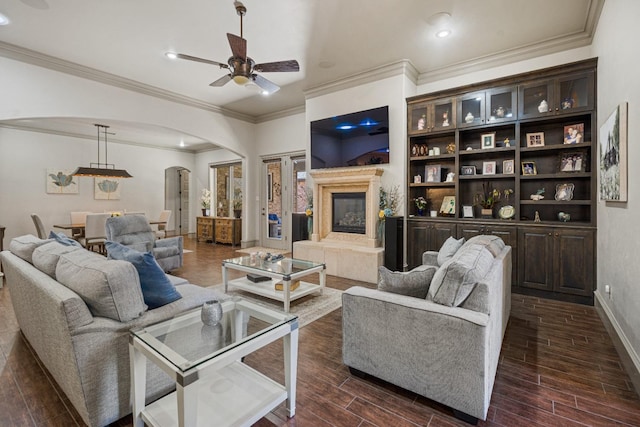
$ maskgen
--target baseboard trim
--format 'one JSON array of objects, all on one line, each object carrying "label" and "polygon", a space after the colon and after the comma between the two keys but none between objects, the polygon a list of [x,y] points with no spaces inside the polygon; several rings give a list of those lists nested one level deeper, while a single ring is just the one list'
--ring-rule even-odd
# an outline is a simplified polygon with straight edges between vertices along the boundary
[{"label": "baseboard trim", "polygon": [[640,357],[634,349],[608,305],[598,291],[594,292],[595,298],[595,308],[608,332],[621,359],[624,368],[628,374],[635,389],[636,393],[640,394]]}]

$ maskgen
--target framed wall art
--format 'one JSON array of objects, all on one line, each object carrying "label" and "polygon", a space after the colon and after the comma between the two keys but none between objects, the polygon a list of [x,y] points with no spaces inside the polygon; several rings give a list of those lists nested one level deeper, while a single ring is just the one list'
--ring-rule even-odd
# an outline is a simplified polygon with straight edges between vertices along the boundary
[{"label": "framed wall art", "polygon": [[483,162],[483,175],[495,175],[496,173],[496,161],[485,161],[487,162]]},{"label": "framed wall art", "polygon": [[116,178],[94,178],[94,200],[120,200],[121,194],[121,180]]},{"label": "framed wall art", "polygon": [[503,163],[503,174],[514,174],[515,169],[514,166],[514,160],[512,159],[510,160],[504,160]]},{"label": "framed wall art", "polygon": [[488,149],[495,148],[495,133],[489,133],[485,134],[481,134],[481,148],[484,149]]},{"label": "framed wall art", "polygon": [[545,145],[544,136],[544,132],[537,132],[533,133],[527,133],[526,136],[527,147],[540,147]]},{"label": "framed wall art", "polygon": [[535,175],[537,174],[537,170],[535,162],[531,161],[525,161],[527,162],[522,162],[522,175]]},{"label": "framed wall art", "polygon": [[47,175],[46,180],[46,193],[51,194],[78,194],[79,192],[78,178],[72,175],[75,170],[67,169],[47,169],[46,172]]},{"label": "framed wall art", "polygon": [[437,164],[439,165],[427,165],[425,168],[425,177],[426,177],[425,181],[428,182],[441,182],[442,170],[441,165]]},{"label": "framed wall art", "polygon": [[600,128],[599,142],[600,148],[599,152],[600,174],[600,199],[604,201],[627,202],[627,137],[628,127],[627,116],[628,106],[626,102],[619,104]]},{"label": "framed wall art", "polygon": [[584,123],[578,123],[572,125],[564,126],[564,144],[577,144],[583,142],[584,134]]}]

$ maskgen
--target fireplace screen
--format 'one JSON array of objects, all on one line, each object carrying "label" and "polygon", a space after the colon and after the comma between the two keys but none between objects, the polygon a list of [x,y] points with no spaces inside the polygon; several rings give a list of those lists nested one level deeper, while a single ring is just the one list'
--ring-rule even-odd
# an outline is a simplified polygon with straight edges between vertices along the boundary
[{"label": "fireplace screen", "polygon": [[332,232],[339,232],[361,234],[366,234],[366,192],[357,192],[355,193],[332,193],[332,217],[333,219]]}]

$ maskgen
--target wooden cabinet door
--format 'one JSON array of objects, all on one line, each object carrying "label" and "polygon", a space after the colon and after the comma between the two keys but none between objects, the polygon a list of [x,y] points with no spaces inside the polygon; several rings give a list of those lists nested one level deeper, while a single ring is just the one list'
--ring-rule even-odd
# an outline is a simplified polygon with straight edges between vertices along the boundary
[{"label": "wooden cabinet door", "polygon": [[407,234],[408,238],[407,253],[407,260],[408,268],[411,269],[422,264],[422,254],[427,250],[429,241],[430,223],[425,221],[407,220]]},{"label": "wooden cabinet door", "polygon": [[556,276],[553,283],[555,291],[570,294],[586,296],[591,296],[594,288],[594,271],[595,267],[594,252],[595,248],[594,243],[594,231],[590,230],[557,229],[554,233],[554,252],[553,256],[555,265]]},{"label": "wooden cabinet door", "polygon": [[437,223],[432,223],[432,230],[429,244],[427,250],[438,251],[449,237],[457,237],[456,223],[439,223],[435,222]]},{"label": "wooden cabinet door", "polygon": [[553,237],[551,232],[547,228],[521,227],[518,232],[518,266],[519,276],[518,281],[519,285],[523,287],[550,291],[554,289],[552,284],[554,267],[553,258]]}]

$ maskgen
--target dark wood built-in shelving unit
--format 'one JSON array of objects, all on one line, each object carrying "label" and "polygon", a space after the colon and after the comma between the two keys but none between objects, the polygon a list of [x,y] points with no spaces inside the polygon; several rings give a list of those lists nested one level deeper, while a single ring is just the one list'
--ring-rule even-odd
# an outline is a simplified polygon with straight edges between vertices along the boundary
[{"label": "dark wood built-in shelving unit", "polygon": [[[437,250],[449,236],[469,238],[477,234],[497,234],[513,247],[513,291],[592,305],[595,276],[597,175],[596,80],[597,58],[583,61],[407,99],[408,112],[407,223],[407,263],[410,269],[421,263],[421,254],[426,250]],[[480,207],[474,206],[474,195],[483,191],[483,185],[503,192],[508,189],[514,191],[506,202],[504,196],[494,208],[493,217],[481,218]],[[428,211],[439,211],[444,197],[455,196],[456,210],[454,215],[430,217]],[[576,144],[564,144],[565,127],[583,123],[582,141]],[[581,159],[579,171],[562,171],[562,159],[575,154]],[[563,184],[572,184],[574,196],[569,200],[556,200],[556,189]],[[421,196],[428,200],[427,216],[419,216],[414,200]],[[527,134],[544,133],[544,145],[528,146]],[[440,182],[427,182],[426,169],[435,167],[441,170]],[[512,205],[516,214],[510,219],[499,218],[499,207]],[[484,162],[495,162],[494,174],[482,175]],[[523,163],[535,163],[536,174],[523,174]],[[476,175],[459,175],[463,166],[475,166]],[[472,206],[474,218],[463,217],[463,206]],[[544,187],[544,199],[532,200],[530,196]],[[513,161],[513,174],[503,170],[504,161]],[[483,147],[487,135],[494,135],[493,147]],[[559,219],[559,212],[571,215],[566,223]],[[446,174],[455,173],[453,181],[445,182]],[[428,156],[429,148],[440,154]],[[413,181],[419,174],[422,182]]]}]

